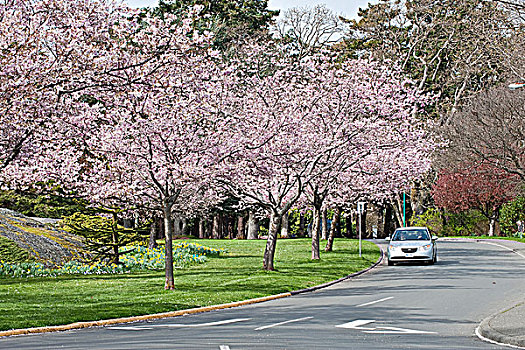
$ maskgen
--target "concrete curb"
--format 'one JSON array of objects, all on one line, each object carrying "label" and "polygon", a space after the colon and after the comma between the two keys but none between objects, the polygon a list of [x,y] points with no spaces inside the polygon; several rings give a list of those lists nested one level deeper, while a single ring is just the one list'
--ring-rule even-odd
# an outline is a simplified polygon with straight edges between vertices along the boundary
[{"label": "concrete curb", "polygon": [[316,286],[296,291],[288,292],[270,296],[251,299],[235,302],[204,307],[168,312],[147,315],[126,317],[106,320],[77,322],[65,325],[51,326],[20,329],[16,329],[5,331],[0,331],[0,338],[3,337],[65,331],[85,328],[106,326],[152,320],[181,316],[237,307],[279,299],[324,288],[351,278],[364,274],[377,266],[382,262],[384,253],[382,248],[376,243],[380,250],[380,257],[372,266],[339,279]]},{"label": "concrete curb", "polygon": [[496,317],[517,307],[518,307],[524,304],[520,303],[508,309],[507,309],[491,316],[483,320],[477,328],[476,331],[476,335],[483,340],[502,345],[510,346],[516,348],[525,349],[525,339],[516,339],[516,338],[502,333],[498,331],[491,327],[491,321],[495,319]]},{"label": "concrete curb", "polygon": [[136,322],[140,321],[153,320],[199,313],[229,308],[258,303],[292,296],[289,292],[270,296],[229,303],[197,308],[162,313],[147,315],[120,318],[105,320],[93,321],[77,322],[65,325],[19,329],[0,332],[0,337],[4,337],[11,336],[53,332],[70,330],[119,324]]}]

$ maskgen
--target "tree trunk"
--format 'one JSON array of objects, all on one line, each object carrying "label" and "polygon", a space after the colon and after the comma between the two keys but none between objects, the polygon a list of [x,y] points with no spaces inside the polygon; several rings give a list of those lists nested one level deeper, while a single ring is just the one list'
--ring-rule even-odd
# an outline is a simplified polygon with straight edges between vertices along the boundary
[{"label": "tree trunk", "polygon": [[378,204],[377,207],[377,238],[384,238],[385,236],[385,209],[384,205],[379,206]]},{"label": "tree trunk", "polygon": [[353,238],[353,222],[352,224],[353,217],[351,209],[349,209],[347,213],[346,211],[344,216],[345,220],[345,230],[346,234],[345,237],[348,238]]},{"label": "tree trunk", "polygon": [[150,228],[150,233],[148,243],[148,247],[149,249],[153,249],[157,247],[157,246],[156,240],[159,229],[158,231],[158,219],[156,215],[155,214],[152,218],[152,222]]},{"label": "tree trunk", "polygon": [[212,216],[211,220],[206,220],[206,230],[205,237],[208,238],[213,238],[213,218]]},{"label": "tree trunk", "polygon": [[113,256],[112,263],[117,264],[119,263],[119,250],[118,252],[119,246],[119,238],[117,220],[118,222],[117,213],[113,212],[112,215],[113,218],[112,223],[112,249],[113,253],[112,254]]},{"label": "tree trunk", "polygon": [[424,198],[424,194],[419,182],[415,180],[412,184],[410,191],[410,205],[411,211],[414,215],[418,215],[423,213],[424,211],[423,202]]},{"label": "tree trunk", "polygon": [[389,202],[385,202],[384,224],[384,236],[386,237],[390,236],[393,232],[394,226],[392,207]]},{"label": "tree trunk", "polygon": [[264,270],[273,271],[274,269],[274,258],[276,246],[277,238],[277,233],[278,235],[281,220],[281,216],[278,213],[272,212],[270,218],[269,232],[266,246],[264,254],[263,267]]},{"label": "tree trunk", "polygon": [[184,236],[188,235],[190,230],[190,226],[186,217],[182,217],[181,221],[182,223],[182,227],[181,232]]},{"label": "tree trunk", "polygon": [[399,195],[396,194],[394,199],[392,200],[391,201],[392,206],[394,209],[395,216],[397,220],[398,226],[399,227],[403,227],[403,208],[402,199],[399,198]]},{"label": "tree trunk", "polygon": [[124,218],[123,220],[122,218],[123,227],[126,228],[133,228],[134,226],[134,220],[131,218]]},{"label": "tree trunk", "polygon": [[282,217],[281,230],[281,238],[288,238],[289,224],[289,215],[287,211]]},{"label": "tree trunk", "polygon": [[179,215],[175,215],[172,220],[173,224],[173,233],[175,236],[179,236],[182,234],[181,225],[181,218]]},{"label": "tree trunk", "polygon": [[200,217],[199,220],[199,230],[198,235],[200,239],[202,239],[206,238],[206,228],[205,219],[202,217]]},{"label": "tree trunk", "polygon": [[328,239],[327,215],[327,208],[323,209],[321,213],[322,215],[322,220],[321,218],[322,224],[321,229],[322,235],[322,239],[324,240]]},{"label": "tree trunk", "polygon": [[243,215],[239,215],[237,221],[237,234],[236,238],[239,239],[245,239],[245,230],[244,217]]},{"label": "tree trunk", "polygon": [[[488,235],[491,237],[495,235],[496,233],[497,225],[499,218],[499,214],[500,208],[498,207],[493,207],[492,210],[492,214],[489,218],[489,231]],[[499,231],[498,234],[499,236]]]},{"label": "tree trunk", "polygon": [[489,237],[493,237],[494,236],[496,221],[494,217],[490,217],[489,220],[489,230],[488,235]]},{"label": "tree trunk", "polygon": [[219,239],[220,237],[220,219],[218,214],[217,214],[213,216],[212,236],[213,239]]},{"label": "tree trunk", "polygon": [[257,239],[258,237],[259,224],[257,219],[255,215],[252,211],[249,212],[248,225],[248,230],[247,239],[250,240]]},{"label": "tree trunk", "polygon": [[306,233],[305,226],[305,215],[302,213],[300,213],[299,222],[298,236],[301,237],[305,237]]},{"label": "tree trunk", "polygon": [[325,249],[326,252],[334,250],[333,249],[333,243],[334,239],[340,230],[340,213],[341,211],[339,207],[334,208],[334,213],[327,243]]},{"label": "tree trunk", "polygon": [[165,290],[174,290],[173,259],[173,253],[172,246],[173,232],[174,226],[171,217],[171,205],[165,203],[163,210],[164,219],[165,235]]},{"label": "tree trunk", "polygon": [[228,239],[234,239],[235,235],[234,228],[234,218],[230,216],[227,216],[225,221],[226,221],[227,236],[230,238]]},{"label": "tree trunk", "polygon": [[312,255],[311,259],[314,260],[319,260],[320,258],[319,245],[320,227],[319,227],[321,212],[320,208],[316,207],[314,207],[313,215],[312,236],[312,246],[311,244]]},{"label": "tree trunk", "polygon": [[220,235],[221,238],[230,238],[230,236],[228,228],[228,216],[226,215],[221,215],[219,216],[220,230],[221,234]]}]

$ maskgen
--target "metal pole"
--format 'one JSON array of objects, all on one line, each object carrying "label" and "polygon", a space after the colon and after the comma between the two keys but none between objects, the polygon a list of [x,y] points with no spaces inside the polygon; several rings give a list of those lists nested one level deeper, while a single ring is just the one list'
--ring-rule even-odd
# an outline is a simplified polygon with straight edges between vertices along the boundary
[{"label": "metal pole", "polygon": [[361,214],[362,216],[361,212],[358,213],[359,217],[358,215],[359,227],[359,257],[363,256],[362,255],[361,238]]}]

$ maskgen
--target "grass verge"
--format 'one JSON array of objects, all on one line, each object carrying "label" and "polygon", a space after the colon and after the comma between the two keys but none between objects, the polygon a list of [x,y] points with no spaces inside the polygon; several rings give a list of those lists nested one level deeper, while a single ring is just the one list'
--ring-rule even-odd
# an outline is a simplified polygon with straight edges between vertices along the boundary
[{"label": "grass verge", "polygon": [[503,240],[514,241],[518,242],[525,243],[525,238],[512,237],[496,236],[450,236],[445,238],[459,238],[478,239],[488,239]]},{"label": "grass verge", "polygon": [[268,272],[261,269],[265,241],[227,240],[194,240],[203,245],[229,251],[203,264],[175,270],[175,291],[164,291],[164,271],[159,271],[120,275],[61,276],[56,278],[0,278],[0,330],[57,325],[70,323],[157,313],[225,303],[281,293],[313,286],[339,278],[368,267],[379,258],[379,249],[373,243],[363,242],[362,259],[357,254],[357,240],[336,239],[333,252],[321,252],[321,261],[310,261],[310,239],[278,240],[275,262],[276,271]]}]

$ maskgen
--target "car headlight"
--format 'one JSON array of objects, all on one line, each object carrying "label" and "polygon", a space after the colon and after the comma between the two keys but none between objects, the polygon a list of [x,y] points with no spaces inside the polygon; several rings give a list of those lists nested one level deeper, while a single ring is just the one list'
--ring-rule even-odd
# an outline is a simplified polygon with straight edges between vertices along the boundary
[{"label": "car headlight", "polygon": [[426,251],[426,250],[430,250],[432,248],[432,244],[426,244],[428,245],[421,246],[420,249]]},{"label": "car headlight", "polygon": [[394,250],[399,247],[396,245],[389,245],[389,250]]}]

